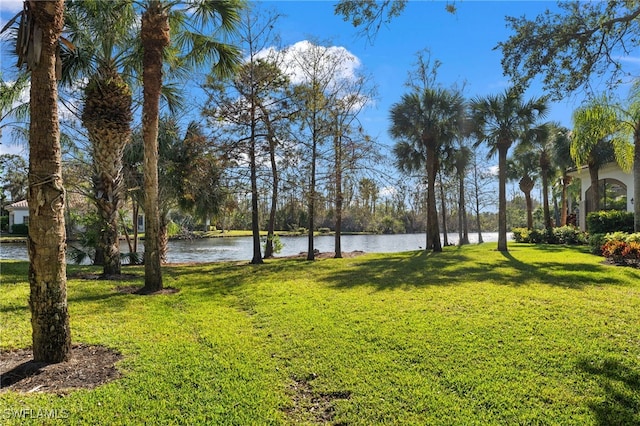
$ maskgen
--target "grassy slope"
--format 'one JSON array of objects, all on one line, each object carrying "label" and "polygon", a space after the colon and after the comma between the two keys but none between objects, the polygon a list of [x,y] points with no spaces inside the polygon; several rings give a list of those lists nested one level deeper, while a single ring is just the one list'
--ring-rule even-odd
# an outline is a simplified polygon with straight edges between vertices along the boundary
[{"label": "grassy slope", "polygon": [[[443,254],[425,256],[420,252],[315,261],[275,260],[259,267],[229,263],[195,266],[173,266],[165,268],[165,285],[181,288],[178,294],[146,297],[116,293],[113,282],[68,280],[73,341],[110,346],[126,356],[118,366],[127,376],[95,390],[73,392],[63,398],[46,395],[0,393],[0,420],[12,424],[3,408],[64,410],[72,424],[140,424],[150,421],[159,424],[310,424],[319,420],[318,411],[324,411],[324,419],[346,424],[576,424],[640,424],[640,270],[600,265],[601,258],[586,254],[582,249],[512,245],[508,255],[496,252],[494,243],[460,248],[446,248]],[[30,335],[26,263],[2,262],[0,348],[28,347]],[[132,283],[142,285],[142,269],[129,269],[140,277]],[[313,403],[322,398],[331,400],[331,408]]]}]

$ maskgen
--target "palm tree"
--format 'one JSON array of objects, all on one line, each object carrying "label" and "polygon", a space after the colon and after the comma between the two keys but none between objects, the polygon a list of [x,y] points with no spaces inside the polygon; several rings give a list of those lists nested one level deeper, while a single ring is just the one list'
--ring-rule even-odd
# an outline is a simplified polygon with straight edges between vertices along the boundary
[{"label": "palm tree", "polygon": [[132,93],[129,85],[122,76],[120,71],[132,57],[123,54],[128,48],[127,38],[135,23],[135,16],[131,1],[126,0],[110,1],[83,1],[68,2],[67,27],[71,42],[76,46],[75,54],[66,56],[63,65],[63,81],[70,85],[77,84],[78,79],[88,75],[88,82],[84,89],[85,99],[81,118],[91,144],[94,170],[93,183],[93,197],[100,219],[100,240],[97,248],[103,256],[103,276],[121,274],[118,215],[124,196],[123,189],[123,165],[122,160],[124,148],[130,142],[132,115]]},{"label": "palm tree", "polygon": [[23,62],[31,73],[29,145],[29,187],[27,200],[29,205],[29,234],[28,241],[30,264],[29,278],[33,352],[34,360],[52,363],[62,362],[70,358],[71,342],[66,289],[66,265],[65,254],[66,240],[64,215],[65,193],[62,178],[60,133],[57,102],[58,98],[56,66],[59,60],[57,50],[64,23],[64,0],[41,2],[25,2],[19,29],[26,29],[26,37],[19,37],[16,45],[19,58],[19,68]]},{"label": "palm tree", "polygon": [[[222,74],[229,74],[239,62],[239,51],[233,47],[203,35],[205,27],[211,32],[211,26],[219,25],[222,32],[231,32],[239,22],[239,11],[242,5],[241,1],[198,1],[186,2],[178,8],[175,1],[145,0],[140,35],[143,47],[143,119],[142,126],[144,145],[144,184],[146,225],[145,234],[145,284],[142,292],[153,292],[162,289],[160,241],[160,220],[158,204],[158,138],[159,104],[162,87],[164,56],[178,57],[174,63],[188,66],[202,64],[210,60],[217,60],[216,68]],[[175,42],[171,46],[170,29],[170,21],[174,29]],[[195,25],[199,30],[192,30]]]},{"label": "palm tree", "polygon": [[551,230],[552,224],[549,203],[549,180],[555,173],[554,164],[552,160],[557,139],[566,133],[557,122],[548,122],[538,127],[531,129],[523,139],[520,145],[525,149],[531,150],[538,156],[537,160],[542,184],[543,208],[544,226],[547,231]]},{"label": "palm tree", "polygon": [[[0,138],[5,127],[15,126],[23,130],[23,125],[27,120],[29,105],[27,102],[20,102],[23,94],[28,89],[29,77],[27,73],[22,73],[13,81],[5,81],[0,73]],[[6,122],[7,118],[14,116],[17,122]]]},{"label": "palm tree", "polygon": [[570,154],[570,131],[564,127],[560,128],[554,139],[552,151],[553,164],[560,172],[559,181],[561,188],[560,226],[567,225],[568,207],[568,186],[570,185],[572,178],[568,174],[569,169],[575,166],[575,164]]},{"label": "palm tree", "polygon": [[397,167],[403,172],[416,172],[424,167],[426,171],[427,189],[427,225],[426,246],[425,250],[442,251],[438,221],[436,202],[435,183],[440,163],[442,148],[453,140],[461,126],[464,102],[460,94],[451,90],[426,88],[420,93],[416,92],[404,95],[399,103],[393,105],[391,109],[391,124],[390,133],[392,137],[399,140],[394,147],[394,153]]},{"label": "palm tree", "polygon": [[468,145],[468,139],[470,135],[470,124],[468,120],[468,116],[465,116],[463,126],[459,129],[459,133],[456,137],[453,143],[445,147],[445,154],[443,166],[449,172],[454,173],[458,183],[458,230],[459,238],[458,245],[464,245],[469,244],[467,215],[465,195],[466,192],[465,185],[466,172],[471,163],[473,152]]},{"label": "palm tree", "polygon": [[537,168],[537,154],[527,149],[523,149],[519,152],[516,152],[515,157],[507,161],[507,172],[506,170],[507,179],[514,180],[518,180],[519,188],[523,193],[525,198],[527,213],[527,229],[533,229],[533,205],[531,193],[534,188]]},{"label": "palm tree", "polygon": [[521,93],[514,89],[510,89],[499,95],[492,95],[482,98],[476,98],[471,105],[473,121],[478,137],[478,144],[485,142],[489,147],[489,155],[493,155],[497,150],[499,171],[498,246],[498,251],[507,251],[506,195],[506,176],[507,154],[510,147],[518,140],[522,138],[525,132],[529,129],[541,118],[545,116],[547,109],[546,100],[542,98],[523,101]]},{"label": "palm tree", "polygon": [[598,170],[602,165],[615,160],[623,170],[630,170],[633,163],[633,147],[620,132],[621,127],[616,110],[605,96],[588,101],[573,113],[573,129],[570,150],[571,156],[577,165],[588,165],[591,182],[591,201],[587,207],[587,213],[600,210],[600,199]]}]

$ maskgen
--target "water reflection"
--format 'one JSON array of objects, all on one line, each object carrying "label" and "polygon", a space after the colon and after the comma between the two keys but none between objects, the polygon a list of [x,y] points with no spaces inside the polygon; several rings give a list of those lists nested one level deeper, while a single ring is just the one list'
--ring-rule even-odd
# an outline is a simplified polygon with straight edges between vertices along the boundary
[{"label": "water reflection", "polygon": [[[214,238],[187,240],[170,240],[169,245],[168,261],[172,263],[191,262],[206,262],[234,260],[250,260],[252,256],[252,239],[248,237],[231,237],[227,238]],[[359,251],[378,253],[409,251],[423,249],[425,242],[425,234],[403,234],[399,235],[347,235],[342,237],[342,252]],[[306,236],[298,237],[280,237],[284,247],[278,256],[286,256],[293,255],[306,251],[308,242]],[[0,259],[28,260],[26,243],[2,243],[0,247]],[[315,236],[314,247],[321,252],[333,252],[334,246],[334,236],[330,235]],[[497,233],[483,233],[483,242],[497,242]],[[449,244],[458,244],[458,234],[448,234]],[[469,236],[471,244],[477,243],[477,234],[473,234]],[[127,244],[123,242],[121,246],[121,252],[128,252]],[[139,253],[144,252],[144,246],[142,241],[139,245]]]}]

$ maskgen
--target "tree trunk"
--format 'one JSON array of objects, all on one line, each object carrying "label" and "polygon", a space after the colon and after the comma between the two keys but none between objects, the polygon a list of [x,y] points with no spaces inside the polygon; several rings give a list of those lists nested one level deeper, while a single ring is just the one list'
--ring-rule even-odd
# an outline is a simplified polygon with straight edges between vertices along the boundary
[{"label": "tree trunk", "polygon": [[478,179],[477,163],[478,162],[474,161],[474,177],[475,183],[474,187],[475,191],[475,204],[476,220],[476,224],[478,235],[478,244],[483,243],[482,232],[481,228],[480,207],[480,191]]},{"label": "tree trunk", "polygon": [[592,197],[590,201],[589,205],[587,209],[587,213],[600,211],[600,202],[599,179],[599,169],[597,165],[589,164],[588,168],[590,177],[591,193]]},{"label": "tree trunk", "polygon": [[438,216],[437,212],[435,188],[435,184],[437,173],[437,161],[435,149],[427,142],[427,162],[426,160],[427,168],[427,246],[425,250],[432,250],[435,252],[441,252],[442,250],[438,221]]},{"label": "tree trunk", "polygon": [[158,235],[160,259],[161,263],[167,263],[168,255],[168,243],[169,239],[168,232],[168,225],[169,221],[168,217],[169,211],[160,211],[160,221]]},{"label": "tree trunk", "polygon": [[344,197],[342,189],[342,154],[340,137],[336,136],[334,140],[335,164],[335,183],[336,187],[335,192],[336,199],[335,204],[335,212],[334,247],[334,258],[342,258],[341,243],[341,229],[342,219],[343,199]]},{"label": "tree trunk", "polygon": [[459,174],[459,187],[458,210],[458,216],[459,238],[459,245],[464,245],[469,244],[468,229],[467,216],[465,202],[465,195],[464,174],[462,170]]},{"label": "tree trunk", "polygon": [[255,131],[255,121],[252,120],[252,124],[250,150],[250,169],[251,191],[251,208],[252,226],[253,256],[250,264],[262,264],[263,262],[260,244],[260,230],[258,204],[257,172],[256,167],[256,154]]},{"label": "tree trunk", "polygon": [[439,178],[440,188],[441,208],[442,220],[443,228],[442,226],[443,242],[444,246],[449,246],[448,235],[447,220],[446,199],[443,184],[442,177],[442,173],[438,174]]},{"label": "tree trunk", "polygon": [[527,218],[527,229],[532,230],[534,225],[533,222],[533,204],[531,194],[531,190],[525,190],[524,193],[526,206]]},{"label": "tree trunk", "polygon": [[634,144],[635,146],[633,172],[634,190],[633,196],[634,222],[634,232],[640,232],[640,121],[637,121],[634,133]]},{"label": "tree trunk", "polygon": [[114,187],[120,184],[101,173],[102,174],[95,179],[99,182],[94,186],[96,190],[96,203],[98,206],[98,211],[101,221],[100,237],[99,244],[102,247],[104,259],[103,264],[103,276],[121,275],[121,263],[120,254],[117,209],[120,202],[120,189]]},{"label": "tree trunk", "polygon": [[548,193],[549,187],[548,181],[549,169],[549,165],[550,161],[545,153],[542,153],[540,161],[540,165],[542,177],[543,202],[543,206],[544,224],[546,230],[549,231],[552,229],[552,224],[550,212],[549,199]]},{"label": "tree trunk", "polygon": [[527,222],[527,228],[531,230],[533,227],[533,206],[532,202],[531,193],[535,185],[534,180],[526,173],[519,181],[519,188],[523,193],[525,197],[526,204]]},{"label": "tree trunk", "polygon": [[145,217],[145,251],[144,255],[145,273],[145,279],[144,292],[153,292],[163,289],[161,269],[159,199],[158,190],[158,139],[159,105],[162,83],[163,52],[165,47],[169,45],[170,37],[170,32],[167,15],[159,1],[151,1],[147,9],[142,16],[141,36],[143,47],[143,118],[142,123],[144,147],[144,183],[145,201],[144,205]]},{"label": "tree trunk", "polygon": [[508,251],[507,246],[507,228],[506,205],[506,173],[508,145],[504,143],[500,143],[498,146],[499,168],[499,197],[498,220],[498,242],[497,249],[504,252]]},{"label": "tree trunk", "polygon": [[552,223],[551,219],[549,202],[548,189],[548,178],[546,175],[547,171],[543,171],[542,181],[543,199],[543,209],[544,223],[545,229],[550,230],[552,229]]},{"label": "tree trunk", "polygon": [[270,155],[270,159],[272,175],[272,186],[271,203],[267,228],[267,239],[265,247],[265,258],[270,258],[274,256],[274,249],[273,240],[275,232],[275,224],[277,208],[279,179],[275,152],[276,148],[275,139],[271,134],[269,137]]},{"label": "tree trunk", "polygon": [[66,241],[64,215],[65,192],[62,181],[61,150],[57,103],[58,97],[56,75],[56,47],[63,28],[64,0],[50,1],[31,1],[28,5],[36,27],[42,30],[42,49],[39,63],[33,65],[31,71],[29,149],[29,188],[28,192],[29,220],[28,248],[30,263],[29,275],[30,291],[29,305],[31,310],[32,340],[34,361],[52,363],[67,361],[70,355],[71,343],[66,287],[66,264],[65,255]]},{"label": "tree trunk", "polygon": [[311,261],[315,259],[314,236],[315,219],[314,215],[315,211],[316,192],[316,175],[317,147],[317,142],[314,134],[312,145],[311,171],[309,192],[308,221],[308,243],[307,260]]},{"label": "tree trunk", "polygon": [[133,248],[132,252],[137,253],[139,234],[138,226],[139,214],[139,204],[136,200],[132,203],[133,205],[132,211],[133,221],[133,228],[134,232],[133,239]]},{"label": "tree trunk", "polygon": [[562,226],[567,225],[568,209],[568,200],[567,202],[568,194],[568,190],[567,188],[570,183],[572,178],[565,174],[562,178],[562,192],[560,224]]}]

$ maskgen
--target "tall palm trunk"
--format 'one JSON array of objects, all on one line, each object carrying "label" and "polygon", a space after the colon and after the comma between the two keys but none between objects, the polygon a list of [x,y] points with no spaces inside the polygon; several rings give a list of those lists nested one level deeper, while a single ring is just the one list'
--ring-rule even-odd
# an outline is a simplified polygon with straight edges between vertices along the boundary
[{"label": "tall palm trunk", "polygon": [[427,171],[427,241],[426,250],[432,250],[435,252],[442,252],[442,247],[440,237],[436,202],[435,183],[437,175],[437,162],[436,151],[432,143],[426,143],[426,153],[427,159],[426,163]]},{"label": "tall palm trunk", "polygon": [[103,275],[116,275],[121,273],[121,267],[118,224],[118,210],[121,206],[123,198],[123,182],[122,159],[124,148],[130,139],[132,115],[131,110],[132,99],[130,89],[113,67],[103,66],[98,71],[97,75],[91,79],[85,90],[86,100],[83,111],[82,120],[89,133],[89,138],[92,144],[95,171],[94,182],[95,201],[101,221],[99,245],[103,255]]},{"label": "tall palm trunk", "polygon": [[564,174],[561,181],[562,187],[561,204],[561,208],[560,225],[563,226],[567,225],[568,213],[568,186],[571,182],[571,177],[565,174]]},{"label": "tall palm trunk", "polygon": [[56,48],[63,26],[64,0],[50,1],[29,1],[28,6],[38,34],[41,29],[41,55],[38,63],[31,64],[30,112],[31,118],[29,133],[29,188],[28,192],[29,218],[28,248],[30,263],[29,277],[30,287],[29,303],[31,314],[33,353],[35,361],[55,363],[67,360],[70,354],[71,342],[66,290],[65,231],[64,212],[65,192],[62,179],[60,133],[58,121],[56,67]]},{"label": "tall palm trunk", "polygon": [[474,160],[474,170],[473,172],[475,184],[474,185],[475,210],[476,216],[476,225],[478,237],[478,244],[483,243],[482,230],[482,225],[480,211],[480,189],[478,183],[478,169],[477,162],[478,161]]},{"label": "tall palm trunk", "polygon": [[159,1],[151,1],[142,17],[141,36],[143,47],[143,118],[142,123],[144,147],[144,184],[145,200],[144,205],[146,225],[145,230],[145,281],[144,292],[152,292],[163,288],[161,270],[159,201],[158,192],[158,139],[159,105],[162,83],[163,50],[170,43],[170,31],[167,15]]},{"label": "tall palm trunk", "polygon": [[442,177],[442,173],[438,173],[439,180],[441,208],[442,221],[442,225],[443,243],[445,247],[449,245],[448,237],[447,218],[446,199],[443,182]]},{"label": "tall palm trunk", "polygon": [[504,252],[508,251],[507,246],[507,226],[506,203],[506,181],[507,159],[507,153],[511,143],[502,142],[498,144],[499,170],[499,192],[498,215],[498,242],[497,249]]},{"label": "tall palm trunk", "polygon": [[459,177],[458,210],[458,217],[459,239],[459,245],[464,245],[469,244],[468,227],[465,197],[464,172],[460,169]]},{"label": "tall palm trunk", "polygon": [[548,177],[549,173],[550,161],[546,153],[542,153],[540,160],[540,166],[542,177],[543,201],[543,205],[544,225],[546,230],[552,230],[552,225],[549,202],[549,198],[548,194],[549,190]]}]

